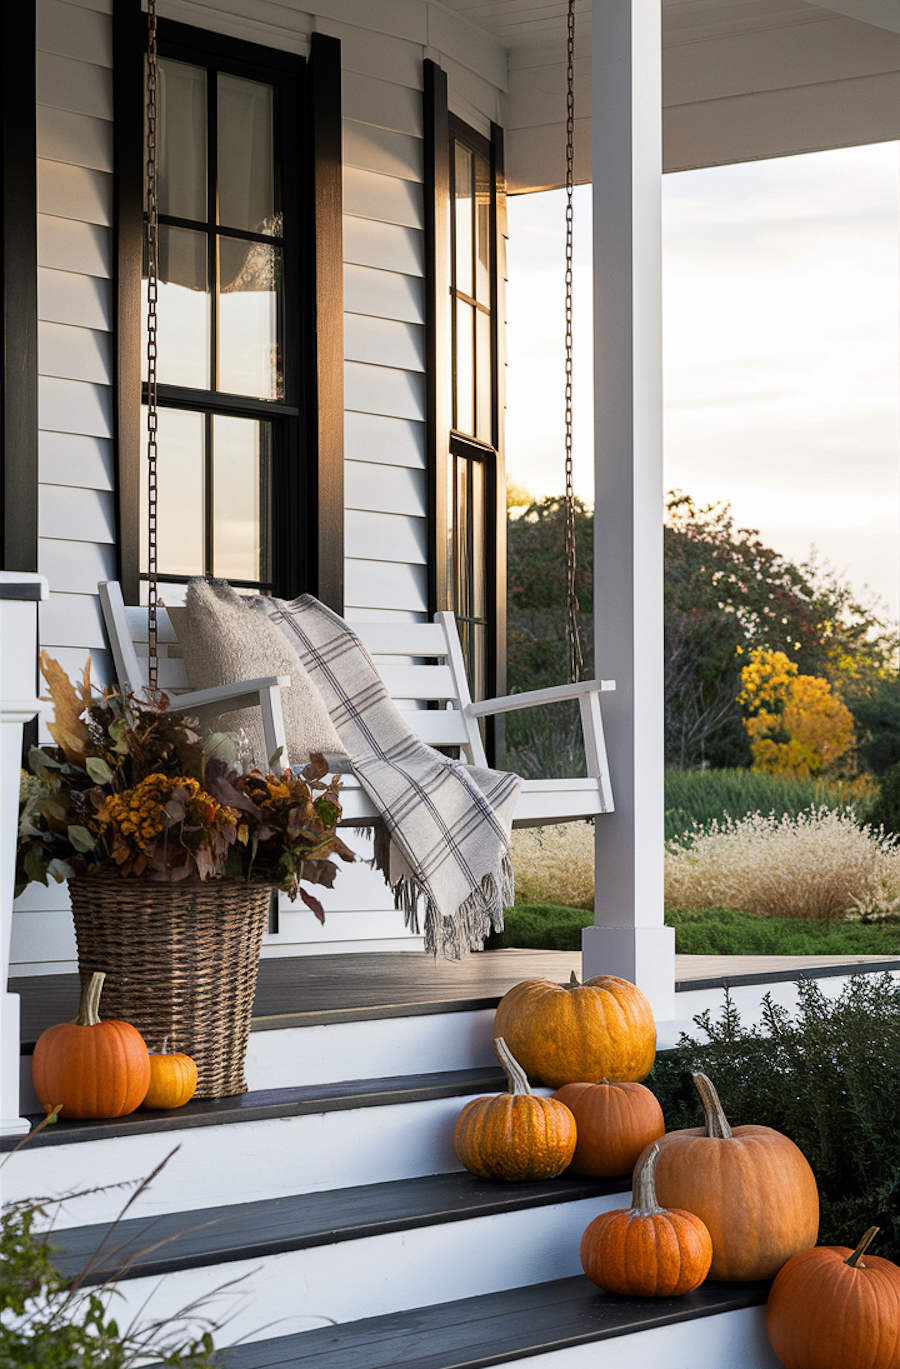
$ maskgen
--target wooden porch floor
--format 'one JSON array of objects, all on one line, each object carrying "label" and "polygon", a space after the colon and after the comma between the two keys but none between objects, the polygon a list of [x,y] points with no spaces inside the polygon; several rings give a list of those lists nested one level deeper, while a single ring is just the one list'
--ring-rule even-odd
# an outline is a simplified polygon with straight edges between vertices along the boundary
[{"label": "wooden porch floor", "polygon": [[[473,954],[457,962],[416,953],[352,953],[262,960],[253,1013],[253,1030],[264,1030],[291,1025],[304,1025],[492,1007],[510,987],[529,977],[543,977],[565,983],[573,970],[581,976],[581,953],[528,950],[496,950]],[[864,970],[900,969],[900,957],[804,956],[675,956],[676,992],[721,986],[792,979],[804,971],[818,977],[842,973],[857,966]],[[78,976],[73,974],[11,978],[9,988],[21,997],[22,1043],[33,1042],[46,1027],[76,1017],[78,1002]]]}]

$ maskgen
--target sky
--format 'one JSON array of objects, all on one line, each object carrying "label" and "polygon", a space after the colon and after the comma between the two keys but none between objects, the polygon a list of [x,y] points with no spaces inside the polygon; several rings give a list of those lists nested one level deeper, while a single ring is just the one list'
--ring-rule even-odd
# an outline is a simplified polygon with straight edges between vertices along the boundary
[{"label": "sky", "polygon": [[[728,501],[738,525],[758,529],[767,545],[798,562],[815,553],[860,593],[867,587],[894,621],[900,616],[900,144],[889,143],[666,175],[663,179],[664,484],[704,503]],[[510,198],[506,458],[508,477],[538,497],[564,491],[564,284],[565,194],[560,191]],[[593,500],[590,187],[575,189],[574,477],[576,493],[589,503]]]}]

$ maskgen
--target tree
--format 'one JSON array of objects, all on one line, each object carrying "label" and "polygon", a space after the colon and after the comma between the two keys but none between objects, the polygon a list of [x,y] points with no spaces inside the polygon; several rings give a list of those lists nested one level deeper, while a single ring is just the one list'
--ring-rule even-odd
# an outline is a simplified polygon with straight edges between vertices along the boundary
[{"label": "tree", "polygon": [[755,648],[741,673],[743,687],[737,701],[750,711],[743,722],[750,738],[755,770],[781,775],[803,778],[818,774],[847,754],[856,740],[851,712],[832,692],[825,678],[798,674],[797,666],[784,653]]}]

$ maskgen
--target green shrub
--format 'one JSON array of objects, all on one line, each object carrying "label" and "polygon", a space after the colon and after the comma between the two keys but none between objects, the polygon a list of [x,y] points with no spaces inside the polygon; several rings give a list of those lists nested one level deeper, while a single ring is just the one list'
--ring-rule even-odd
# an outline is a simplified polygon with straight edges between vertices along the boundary
[{"label": "green shrub", "polygon": [[900,761],[885,771],[879,780],[877,795],[865,814],[866,820],[874,827],[882,827],[885,832],[900,835]]},{"label": "green shrub", "polygon": [[659,1055],[647,1082],[660,1100],[668,1130],[699,1125],[703,1117],[690,1076],[700,1069],[714,1081],[730,1125],[765,1124],[789,1136],[805,1154],[818,1180],[821,1208],[819,1243],[854,1247],[868,1226],[879,1225],[878,1255],[900,1262],[900,1166],[898,1162],[898,1120],[900,1116],[900,988],[890,975],[852,977],[837,998],[827,999],[816,981],[798,980],[799,1009],[793,1019],[766,994],[762,1027],[743,1028],[728,993],[720,1019],[714,1023],[708,1011],[694,1019],[705,1040],[682,1035],[677,1048]]},{"label": "green shrub", "polygon": [[694,825],[707,828],[714,820],[720,822],[727,817],[737,820],[756,812],[796,818],[803,812],[824,807],[841,812],[847,812],[852,805],[840,785],[830,785],[820,780],[776,777],[744,769],[668,770],[665,776],[665,836],[667,841],[677,839]]}]

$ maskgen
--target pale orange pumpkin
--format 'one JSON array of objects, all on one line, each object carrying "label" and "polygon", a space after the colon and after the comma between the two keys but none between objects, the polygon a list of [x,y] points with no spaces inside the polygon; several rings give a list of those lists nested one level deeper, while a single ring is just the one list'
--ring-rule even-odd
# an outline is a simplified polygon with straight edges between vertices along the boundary
[{"label": "pale orange pumpkin", "polygon": [[154,1110],[169,1110],[183,1106],[192,1098],[196,1089],[198,1075],[196,1063],[187,1055],[182,1053],[150,1054],[150,1081],[147,1093],[143,1101],[143,1107]]},{"label": "pale orange pumpkin", "polygon": [[494,1047],[508,1080],[508,1093],[472,1099],[463,1109],[455,1126],[454,1143],[458,1158],[466,1169],[482,1178],[509,1181],[537,1180],[552,1177],[562,1172],[570,1162],[576,1143],[576,1124],[570,1111],[562,1102],[532,1094],[523,1071],[502,1039],[494,1039]]},{"label": "pale orange pumpkin", "polygon": [[798,1252],[782,1267],[771,1286],[767,1306],[767,1327],[773,1350],[786,1369],[896,1369],[900,1364],[900,1267],[892,1261],[865,1253],[880,1228],[871,1226],[852,1253],[848,1247],[818,1247]]},{"label": "pale orange pumpkin", "polygon": [[515,986],[501,999],[495,1014],[494,1035],[503,1037],[529,1077],[555,1088],[568,1083],[610,1081],[642,1081],[651,1070],[656,1053],[656,1031],[650,1003],[636,985],[615,976],[598,976],[580,984],[573,972],[569,984],[561,985],[545,979],[532,979]]},{"label": "pale orange pumpkin", "polygon": [[634,1173],[632,1206],[630,1210],[620,1209],[600,1214],[585,1228],[580,1247],[581,1262],[587,1277],[604,1290],[615,1294],[649,1297],[680,1296],[698,1287],[706,1278],[712,1261],[713,1249],[710,1233],[702,1220],[690,1211],[663,1208],[658,1202],[654,1184],[654,1177],[659,1156],[659,1147],[655,1142],[641,1157]]},{"label": "pale orange pumpkin", "polygon": [[60,1116],[67,1118],[114,1118],[133,1112],[143,1102],[150,1080],[150,1060],[146,1044],[135,1027],[123,1021],[99,1019],[99,1004],[105,975],[95,971],[83,987],[78,1017],[75,1022],[55,1025],[44,1031],[35,1044],[32,1073],[36,1094],[46,1109],[61,1104]]},{"label": "pale orange pumpkin", "polygon": [[700,1216],[709,1228],[713,1243],[712,1280],[745,1281],[772,1278],[793,1254],[816,1244],[819,1219],[818,1189],[811,1167],[800,1149],[787,1137],[770,1127],[750,1124],[730,1128],[712,1082],[701,1072],[692,1076],[704,1106],[705,1126],[670,1132],[659,1139],[660,1155],[656,1179],[657,1197],[664,1206],[683,1208]]},{"label": "pale orange pumpkin", "polygon": [[552,1096],[565,1103],[574,1115],[577,1127],[577,1141],[569,1172],[596,1177],[612,1177],[632,1174],[638,1158],[648,1145],[665,1133],[665,1124],[662,1109],[655,1095],[642,1084],[634,1082],[611,1082],[604,1080],[599,1083],[576,1082],[565,1085]]}]

